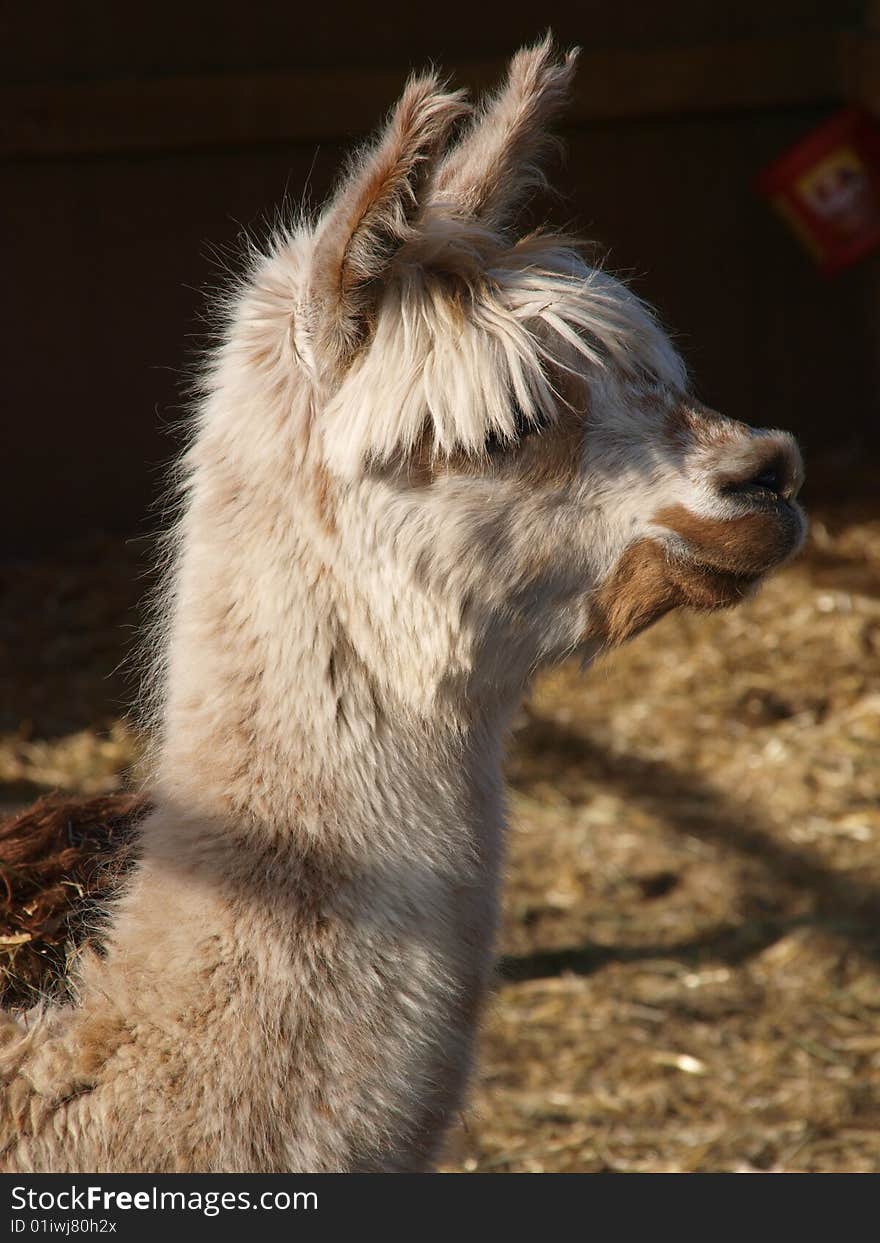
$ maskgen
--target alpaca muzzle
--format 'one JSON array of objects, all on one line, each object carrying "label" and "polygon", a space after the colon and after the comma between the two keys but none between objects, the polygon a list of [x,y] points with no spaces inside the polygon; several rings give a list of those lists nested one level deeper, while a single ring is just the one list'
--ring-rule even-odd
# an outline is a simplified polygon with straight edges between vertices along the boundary
[{"label": "alpaca muzzle", "polygon": [[708,515],[683,504],[668,505],[655,514],[652,521],[669,533],[670,562],[677,577],[703,573],[706,580],[724,585],[726,575],[738,581],[734,595],[739,598],[743,584],[750,584],[791,557],[801,546],[806,530],[806,519],[796,499],[803,480],[802,457],[792,436],[779,432],[756,432],[737,437],[713,463],[710,477],[717,501]]}]

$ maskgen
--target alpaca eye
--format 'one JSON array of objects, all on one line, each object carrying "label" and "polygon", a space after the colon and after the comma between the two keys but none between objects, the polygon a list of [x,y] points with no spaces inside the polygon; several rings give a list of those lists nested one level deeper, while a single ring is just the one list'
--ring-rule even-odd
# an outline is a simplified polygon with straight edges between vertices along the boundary
[{"label": "alpaca eye", "polygon": [[499,454],[512,449],[520,442],[531,436],[538,434],[547,426],[547,421],[542,415],[540,411],[536,412],[536,416],[530,417],[523,411],[519,403],[514,402],[512,408],[514,419],[515,440],[506,440],[500,437],[493,431],[488,434],[485,444],[486,451],[490,456]]}]

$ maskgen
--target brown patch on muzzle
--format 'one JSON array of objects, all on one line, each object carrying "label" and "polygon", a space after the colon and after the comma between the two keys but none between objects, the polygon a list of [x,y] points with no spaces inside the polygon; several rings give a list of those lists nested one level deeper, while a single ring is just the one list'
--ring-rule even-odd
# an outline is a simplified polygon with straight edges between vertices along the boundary
[{"label": "brown patch on muzzle", "polygon": [[616,646],[648,627],[680,602],[679,594],[669,572],[665,550],[656,540],[644,539],[633,544],[626,550],[609,578],[592,601],[590,635]]},{"label": "brown patch on muzzle", "polygon": [[686,543],[688,553],[705,567],[739,575],[753,576],[761,574],[786,559],[798,547],[803,525],[799,512],[788,504],[779,503],[738,515],[729,519],[702,517],[680,504],[664,507],[654,515],[652,521],[677,535]]},{"label": "brown patch on muzzle", "polygon": [[625,552],[612,573],[592,601],[589,637],[598,638],[610,646],[616,646],[635,636],[676,607],[688,607],[700,610],[713,610],[737,604],[750,594],[758,575],[734,572],[677,559],[658,540],[642,539],[631,545]]}]

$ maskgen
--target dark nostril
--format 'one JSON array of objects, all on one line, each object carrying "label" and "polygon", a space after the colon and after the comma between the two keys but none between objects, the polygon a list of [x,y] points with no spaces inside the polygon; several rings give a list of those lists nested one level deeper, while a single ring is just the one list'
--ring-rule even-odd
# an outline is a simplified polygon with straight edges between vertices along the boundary
[{"label": "dark nostril", "polygon": [[764,469],[750,481],[750,485],[759,488],[772,492],[777,495],[781,495],[783,489],[782,480],[782,473],[778,464],[772,464]]},{"label": "dark nostril", "polygon": [[726,480],[721,487],[722,494],[750,497],[757,499],[787,499],[793,494],[794,471],[782,455],[777,455],[761,464],[758,470],[742,478]]}]

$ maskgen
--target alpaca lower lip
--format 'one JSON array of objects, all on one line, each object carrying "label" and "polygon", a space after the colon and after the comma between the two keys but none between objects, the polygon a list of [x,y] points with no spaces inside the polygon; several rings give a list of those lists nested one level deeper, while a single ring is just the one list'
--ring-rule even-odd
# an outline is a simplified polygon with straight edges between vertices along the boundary
[{"label": "alpaca lower lip", "polygon": [[763,576],[763,572],[738,572],[732,569],[709,565],[696,559],[681,558],[672,575],[676,588],[682,593],[682,602],[698,609],[712,609],[734,605],[747,598]]},{"label": "alpaca lower lip", "polygon": [[681,564],[682,572],[691,577],[699,578],[720,588],[737,592],[749,588],[762,578],[766,571],[762,569],[744,571],[732,566],[708,563],[696,556],[683,558]]},{"label": "alpaca lower lip", "polygon": [[753,499],[751,504],[743,505],[741,510],[744,520],[753,515],[756,521],[762,520],[766,531],[766,541],[763,549],[752,547],[748,565],[737,565],[735,561],[727,568],[753,570],[759,573],[765,572],[784,562],[798,550],[806,533],[806,518],[799,505],[775,496]]},{"label": "alpaca lower lip", "polygon": [[800,540],[785,533],[762,549],[751,547],[740,557],[733,550],[731,555],[707,558],[703,549],[696,548],[685,552],[683,562],[697,572],[727,577],[742,582],[753,583],[772,571],[789,559],[799,546]]},{"label": "alpaca lower lip", "polygon": [[707,565],[692,561],[691,566],[692,571],[702,576],[705,580],[723,589],[728,590],[736,594],[751,587],[763,577],[764,571],[743,572],[733,569]]}]

